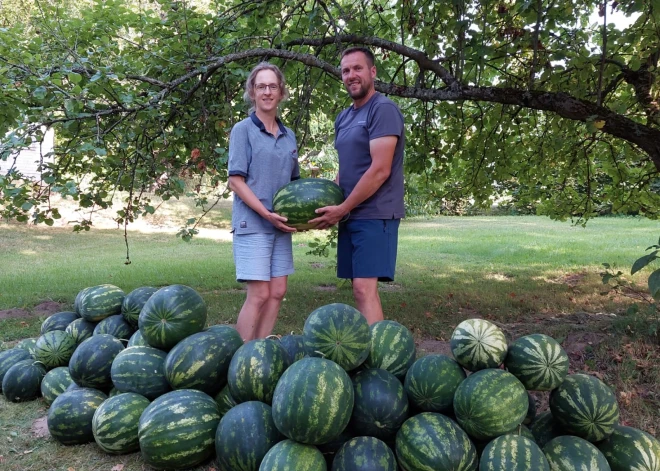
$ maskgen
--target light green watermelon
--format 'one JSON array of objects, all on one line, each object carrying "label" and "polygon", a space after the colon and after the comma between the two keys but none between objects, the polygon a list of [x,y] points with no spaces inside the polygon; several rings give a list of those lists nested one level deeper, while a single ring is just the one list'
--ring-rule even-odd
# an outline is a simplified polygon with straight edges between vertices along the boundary
[{"label": "light green watermelon", "polygon": [[466,378],[465,372],[459,364],[448,356],[439,354],[432,354],[416,360],[407,372],[404,383],[404,388],[411,404],[423,412],[444,412],[452,410],[455,391]]},{"label": "light green watermelon", "polygon": [[544,334],[534,334],[519,338],[510,345],[504,363],[507,370],[519,379],[527,390],[550,391],[560,386],[568,373],[569,359],[567,354],[556,340]]},{"label": "light green watermelon", "polygon": [[390,372],[394,375],[401,381],[403,381],[408,370],[415,361],[416,353],[416,349],[413,336],[409,329],[396,321],[388,320],[385,320],[373,323],[370,327],[371,344],[368,357],[365,361],[366,368],[380,368]]},{"label": "light green watermelon", "polygon": [[544,446],[543,450],[552,471],[611,471],[610,466],[605,456],[591,443],[581,438],[574,436],[560,436],[551,440]]},{"label": "light green watermelon", "polygon": [[454,357],[459,364],[470,371],[477,371],[488,368],[498,368],[506,357],[508,348],[506,338],[501,329],[489,321],[482,319],[468,319],[458,325],[451,336],[450,345]]},{"label": "light green watermelon", "polygon": [[503,470],[510,471],[550,471],[550,466],[542,450],[531,440],[525,437],[508,434],[496,438],[487,445],[482,454],[480,460],[479,471]]},{"label": "light green watermelon", "polygon": [[148,399],[136,393],[122,393],[113,396],[101,403],[94,413],[92,421],[92,432],[97,445],[105,452],[111,454],[122,454],[131,453],[139,450],[138,428],[140,416],[150,403]]},{"label": "light green watermelon", "polygon": [[258,471],[327,471],[327,466],[324,458],[321,452],[314,446],[298,443],[292,440],[284,440],[275,445],[265,454]]},{"label": "light green watermelon", "polygon": [[635,428],[621,425],[615,425],[611,434],[604,440],[598,443],[597,446],[607,459],[612,471],[660,471],[660,441],[648,433]]}]

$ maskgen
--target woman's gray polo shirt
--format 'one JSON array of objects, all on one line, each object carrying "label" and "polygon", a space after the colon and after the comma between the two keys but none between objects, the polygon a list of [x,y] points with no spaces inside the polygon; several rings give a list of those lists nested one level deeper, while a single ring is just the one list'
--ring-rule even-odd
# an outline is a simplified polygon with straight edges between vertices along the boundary
[{"label": "woman's gray polo shirt", "polygon": [[[285,127],[278,118],[279,133],[276,137],[269,133],[256,115],[252,113],[249,117],[239,122],[233,127],[230,136],[228,170],[228,176],[240,175],[244,177],[248,186],[267,209],[272,211],[272,201],[274,194],[279,188],[293,180],[300,178],[296,138],[292,130]],[[257,214],[235,194],[232,211],[232,229],[237,234],[262,233],[271,233],[278,231],[272,224]]]}]

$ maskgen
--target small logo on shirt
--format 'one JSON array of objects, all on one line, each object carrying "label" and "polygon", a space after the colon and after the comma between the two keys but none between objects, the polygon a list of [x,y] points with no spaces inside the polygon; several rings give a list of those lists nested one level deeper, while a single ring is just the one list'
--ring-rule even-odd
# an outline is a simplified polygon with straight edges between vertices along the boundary
[{"label": "small logo on shirt", "polygon": [[240,228],[247,228],[247,222],[245,221],[241,221],[240,224]]},{"label": "small logo on shirt", "polygon": [[291,152],[292,157],[293,156],[297,154],[297,149],[293,149]]},{"label": "small logo on shirt", "polygon": [[358,121],[358,124],[366,124],[366,120],[360,120],[362,121]]}]

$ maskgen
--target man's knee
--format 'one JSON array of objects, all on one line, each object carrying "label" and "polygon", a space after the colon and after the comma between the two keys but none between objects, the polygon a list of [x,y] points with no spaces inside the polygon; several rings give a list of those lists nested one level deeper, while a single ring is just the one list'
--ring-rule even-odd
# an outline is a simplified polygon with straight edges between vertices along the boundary
[{"label": "man's knee", "polygon": [[353,294],[356,300],[367,300],[372,299],[378,296],[377,282],[377,278],[357,278],[353,280]]}]

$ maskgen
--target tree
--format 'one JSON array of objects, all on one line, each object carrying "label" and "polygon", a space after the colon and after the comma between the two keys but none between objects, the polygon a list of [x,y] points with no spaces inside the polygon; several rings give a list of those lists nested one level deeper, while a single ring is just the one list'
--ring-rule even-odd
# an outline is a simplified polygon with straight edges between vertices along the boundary
[{"label": "tree", "polygon": [[[268,59],[283,67],[293,95],[283,109],[284,120],[297,130],[304,164],[315,164],[321,152],[332,150],[332,122],[337,112],[349,104],[337,68],[341,51],[350,45],[368,45],[377,52],[378,90],[398,100],[408,122],[406,168],[416,185],[425,185],[430,198],[473,198],[477,204],[489,204],[490,198],[515,193],[522,202],[537,204],[540,212],[556,218],[590,218],[605,207],[614,212],[633,212],[656,218],[660,207],[660,88],[657,84],[660,49],[660,0],[605,1],[497,0],[436,2],[428,0],[369,1],[323,0],[210,0],[203,2],[160,0],[91,0],[82,3],[36,0],[24,16],[0,17],[0,90],[0,158],[11,163],[19,149],[41,138],[44,127],[55,127],[58,141],[54,163],[44,163],[42,182],[27,182],[14,170],[0,176],[2,216],[50,224],[59,214],[49,203],[53,192],[75,199],[82,208],[106,207],[117,190],[128,195],[116,219],[122,225],[154,210],[149,197],[152,191],[166,199],[189,191],[189,179],[203,209],[225,194],[228,131],[246,112],[241,90],[249,69],[258,61]],[[607,21],[613,11],[635,20],[623,31]],[[589,25],[588,17],[599,10],[601,25]],[[83,219],[74,229],[88,229],[91,221]]]}]

